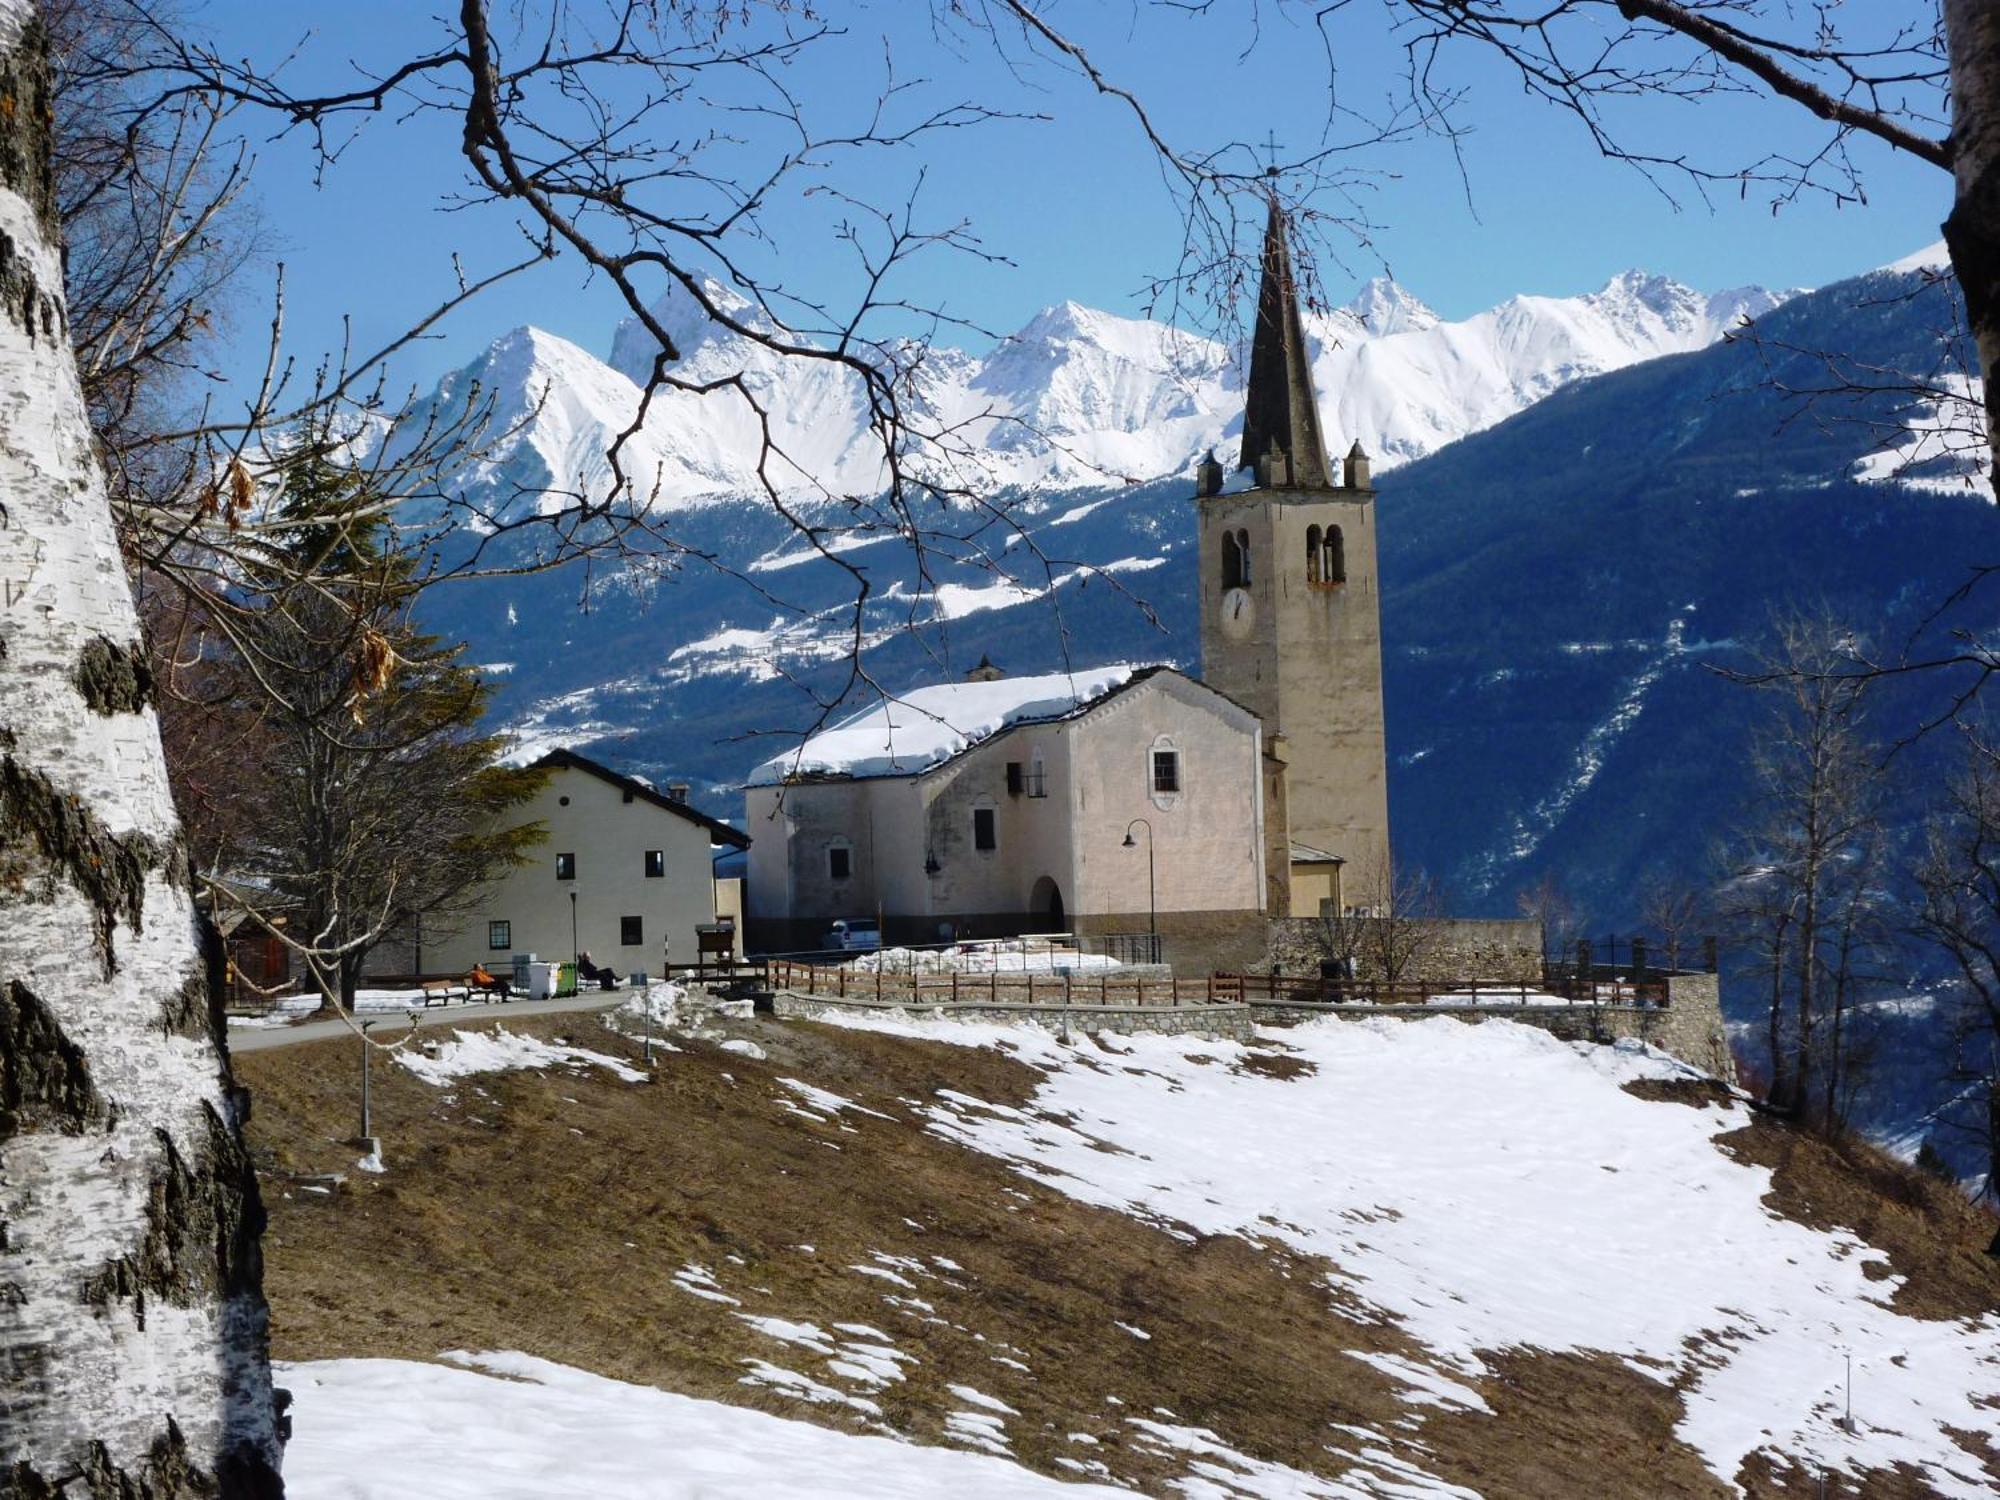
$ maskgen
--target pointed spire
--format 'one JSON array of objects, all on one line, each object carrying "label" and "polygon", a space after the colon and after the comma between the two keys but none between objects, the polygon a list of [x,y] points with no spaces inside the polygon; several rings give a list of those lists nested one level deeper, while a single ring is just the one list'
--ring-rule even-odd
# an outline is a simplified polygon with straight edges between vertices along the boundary
[{"label": "pointed spire", "polygon": [[1320,427],[1307,346],[1290,260],[1285,218],[1273,194],[1262,257],[1262,276],[1251,356],[1239,469],[1256,466],[1273,446],[1288,459],[1290,488],[1331,488],[1333,482]]}]

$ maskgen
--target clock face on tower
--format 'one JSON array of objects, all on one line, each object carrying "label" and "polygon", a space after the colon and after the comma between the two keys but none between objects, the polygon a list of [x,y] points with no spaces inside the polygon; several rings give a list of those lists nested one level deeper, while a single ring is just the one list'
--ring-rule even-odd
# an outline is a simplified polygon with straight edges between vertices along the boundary
[{"label": "clock face on tower", "polygon": [[1224,634],[1236,639],[1246,638],[1254,626],[1254,605],[1252,597],[1245,588],[1233,587],[1223,593],[1220,605],[1219,624]]}]

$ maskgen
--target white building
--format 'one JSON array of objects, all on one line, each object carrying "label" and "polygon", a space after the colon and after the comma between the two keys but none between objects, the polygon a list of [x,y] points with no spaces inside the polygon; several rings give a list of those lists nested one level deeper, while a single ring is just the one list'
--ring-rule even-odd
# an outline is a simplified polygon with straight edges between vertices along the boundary
[{"label": "white building", "polygon": [[676,963],[696,961],[696,928],[716,920],[717,892],[713,866],[716,846],[741,849],[750,843],[744,834],[690,806],[678,785],[665,793],[571,751],[558,749],[535,763],[551,772],[543,791],[508,814],[511,824],[542,823],[548,839],[530,851],[529,861],[482,887],[464,925],[455,931],[424,934],[414,967],[424,973],[463,973],[479,962],[502,975],[516,953],[534,953],[545,959],[568,959],[581,950],[620,974],[661,971],[665,939]]},{"label": "white building", "polygon": [[1170,962],[1225,961],[1244,943],[1261,949],[1264,896],[1260,721],[1247,709],[1172,668],[1117,666],[1024,678],[991,677],[922,688],[855,715],[757,768],[746,790],[750,948],[768,952],[821,948],[835,919],[879,917],[888,942],[923,942],[1034,931],[1146,933],[1156,922]]}]

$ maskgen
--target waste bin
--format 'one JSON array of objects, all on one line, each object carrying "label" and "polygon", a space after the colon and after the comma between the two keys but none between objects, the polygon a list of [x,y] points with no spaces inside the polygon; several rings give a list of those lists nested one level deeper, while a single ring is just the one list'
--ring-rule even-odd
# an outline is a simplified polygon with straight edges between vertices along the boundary
[{"label": "waste bin", "polygon": [[559,992],[560,965],[548,962],[532,962],[527,965],[528,975],[524,991],[530,999],[549,999]]},{"label": "waste bin", "polygon": [[536,961],[536,955],[532,953],[517,953],[512,955],[512,978],[513,988],[516,993],[528,994],[530,986],[530,965]]},{"label": "waste bin", "polygon": [[559,997],[570,997],[578,994],[578,974],[576,962],[566,961],[556,965],[557,973],[554,993]]}]

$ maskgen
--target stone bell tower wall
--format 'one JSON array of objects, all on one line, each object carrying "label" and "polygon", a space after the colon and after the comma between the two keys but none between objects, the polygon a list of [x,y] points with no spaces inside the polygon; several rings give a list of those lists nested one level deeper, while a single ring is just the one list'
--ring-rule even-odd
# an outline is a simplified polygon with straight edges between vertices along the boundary
[{"label": "stone bell tower wall", "polygon": [[[1281,737],[1286,769],[1286,840],[1331,852],[1344,860],[1343,888],[1351,904],[1374,904],[1387,884],[1390,872],[1379,592],[1373,490],[1359,487],[1307,490],[1258,488],[1199,500],[1199,577],[1203,678],[1259,715],[1269,738]],[[1231,619],[1224,537],[1248,536],[1249,576],[1242,618]]]}]

